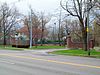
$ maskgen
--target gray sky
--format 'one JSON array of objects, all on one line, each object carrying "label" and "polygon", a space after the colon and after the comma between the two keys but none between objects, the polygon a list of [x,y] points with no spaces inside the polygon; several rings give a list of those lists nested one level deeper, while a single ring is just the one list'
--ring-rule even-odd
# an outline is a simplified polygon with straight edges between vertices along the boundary
[{"label": "gray sky", "polygon": [[21,1],[17,0],[0,0],[0,3],[6,2],[10,5],[12,6],[15,5],[19,10],[22,14],[28,15],[29,11],[29,7],[31,4],[32,9],[36,11],[37,12],[44,12],[46,14],[51,14],[55,15],[53,16],[48,24],[50,27],[50,25],[54,25],[55,22],[58,23],[59,16],[60,10],[60,0],[19,0]]},{"label": "gray sky", "polygon": [[38,11],[41,12],[41,11],[47,13],[54,13],[54,12],[58,7],[59,9],[60,4],[59,6],[60,2],[59,4],[60,0],[20,0],[20,2],[17,1],[19,0],[0,0],[0,3],[5,2],[6,2],[11,5],[16,5],[21,13],[27,14],[28,12],[28,8],[30,4],[32,6],[32,10],[33,9],[38,12]]}]

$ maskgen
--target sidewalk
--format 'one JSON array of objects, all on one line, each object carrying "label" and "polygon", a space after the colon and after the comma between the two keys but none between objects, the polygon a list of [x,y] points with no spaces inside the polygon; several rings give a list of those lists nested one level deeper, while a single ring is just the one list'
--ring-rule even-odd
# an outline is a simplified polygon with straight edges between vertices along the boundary
[{"label": "sidewalk", "polygon": [[95,50],[100,52],[100,47],[94,47]]},{"label": "sidewalk", "polygon": [[37,54],[48,54],[48,52],[56,51],[61,50],[68,50],[68,48],[64,48],[60,49],[47,49],[43,50],[45,49],[37,50],[33,49],[35,50],[29,50],[25,49],[24,51],[27,52],[29,52]]}]

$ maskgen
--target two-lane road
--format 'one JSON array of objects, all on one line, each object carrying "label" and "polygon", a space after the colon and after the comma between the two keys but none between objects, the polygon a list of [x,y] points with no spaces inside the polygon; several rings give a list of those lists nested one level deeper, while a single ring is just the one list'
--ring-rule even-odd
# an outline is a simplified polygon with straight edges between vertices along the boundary
[{"label": "two-lane road", "polygon": [[100,75],[100,59],[91,58],[79,57],[69,56],[53,55],[46,54],[44,51],[33,51],[35,50],[31,51],[13,51],[7,50],[9,51],[4,50],[0,50],[0,75]]}]

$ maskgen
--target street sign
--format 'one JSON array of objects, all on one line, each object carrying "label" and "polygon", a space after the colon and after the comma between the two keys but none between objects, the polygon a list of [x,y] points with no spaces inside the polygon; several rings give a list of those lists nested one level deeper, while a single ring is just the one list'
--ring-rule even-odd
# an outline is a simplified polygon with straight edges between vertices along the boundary
[{"label": "street sign", "polygon": [[86,30],[88,33],[89,31],[88,26]]}]

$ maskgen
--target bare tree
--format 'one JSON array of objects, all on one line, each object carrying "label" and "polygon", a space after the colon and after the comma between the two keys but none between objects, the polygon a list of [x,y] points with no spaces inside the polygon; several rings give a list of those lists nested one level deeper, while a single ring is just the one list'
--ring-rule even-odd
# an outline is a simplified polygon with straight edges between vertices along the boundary
[{"label": "bare tree", "polygon": [[[25,17],[24,22],[25,25],[27,26],[29,35],[28,34],[30,40],[30,34],[31,36],[30,32],[30,28],[31,24],[30,23],[32,20],[32,39],[33,39],[35,44],[37,45],[37,42],[40,37],[39,35],[41,35],[41,32],[39,32],[40,28],[41,20],[39,14],[34,12],[30,7],[31,11],[31,15],[30,15],[27,17]],[[31,18],[31,21],[30,20]]]},{"label": "bare tree", "polygon": [[78,20],[65,20],[64,23],[64,28],[66,32],[66,37],[70,32],[70,34],[74,40],[81,41],[82,41],[82,35],[80,27],[79,22]]},{"label": "bare tree", "polygon": [[28,34],[28,39],[30,39],[30,28],[29,21],[29,17],[25,17],[24,20],[24,25],[27,26]]},{"label": "bare tree", "polygon": [[0,22],[2,29],[3,33],[4,45],[6,45],[6,38],[7,36],[10,32],[12,28],[17,22],[17,16],[19,15],[17,10],[15,9],[17,8],[11,8],[6,4],[8,3],[3,3],[3,5],[1,5],[0,10]]},{"label": "bare tree", "polygon": [[[84,45],[83,47],[85,48],[83,49],[87,51],[88,50],[87,43],[87,14],[86,16],[87,12],[88,12],[93,8],[95,4],[95,0],[94,1],[90,0],[89,1],[88,3],[87,0],[66,0],[68,1],[64,2],[65,4],[65,6],[61,0],[60,3],[60,4],[63,9],[67,11],[67,13],[68,13],[72,16],[77,17],[80,23],[80,25],[82,33],[82,37]],[[87,8],[87,6],[88,6],[88,7]]]},{"label": "bare tree", "polygon": [[95,18],[96,16],[95,22],[96,20],[96,24],[100,26],[100,1],[98,0],[97,1],[95,5],[96,11],[95,13],[94,11]]},{"label": "bare tree", "polygon": [[44,32],[46,29],[46,25],[50,19],[46,16],[45,15],[42,11],[41,16],[41,47],[43,44],[44,36]]},{"label": "bare tree", "polygon": [[97,21],[94,21],[94,26],[93,35],[95,42],[95,46],[100,46],[100,27],[97,23]]},{"label": "bare tree", "polygon": [[95,6],[95,10],[93,10],[93,16],[95,16],[94,22],[94,26],[93,29],[94,27],[93,33],[95,34],[93,34],[95,42],[95,46],[100,46],[100,1],[98,0],[97,1]]},{"label": "bare tree", "polygon": [[33,36],[34,34],[33,38],[36,45],[37,47],[37,42],[40,37],[40,32],[39,34],[38,29],[40,29],[40,19],[38,15],[33,12],[32,16],[32,20],[33,30],[34,30],[33,33],[34,33]]}]

